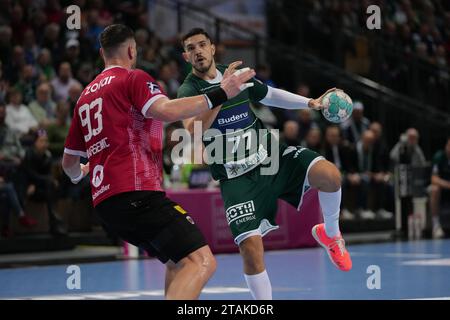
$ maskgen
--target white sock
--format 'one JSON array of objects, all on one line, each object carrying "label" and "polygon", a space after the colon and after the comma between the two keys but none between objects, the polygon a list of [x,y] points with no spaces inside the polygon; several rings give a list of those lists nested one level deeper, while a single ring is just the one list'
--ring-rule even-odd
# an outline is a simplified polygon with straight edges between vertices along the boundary
[{"label": "white sock", "polygon": [[244,275],[247,285],[251,292],[252,296],[254,300],[272,300],[272,289],[271,285],[270,280],[265,269],[264,271],[258,274],[253,275],[249,275],[245,274]]},{"label": "white sock", "polygon": [[319,200],[323,215],[325,227],[325,231],[328,237],[332,238],[336,236],[340,233],[339,228],[339,220],[341,197],[341,187],[338,191],[334,192],[325,192],[319,191],[318,194]]},{"label": "white sock", "polygon": [[440,227],[440,223],[439,218],[438,216],[433,216],[432,219],[432,224],[433,228],[437,228]]}]

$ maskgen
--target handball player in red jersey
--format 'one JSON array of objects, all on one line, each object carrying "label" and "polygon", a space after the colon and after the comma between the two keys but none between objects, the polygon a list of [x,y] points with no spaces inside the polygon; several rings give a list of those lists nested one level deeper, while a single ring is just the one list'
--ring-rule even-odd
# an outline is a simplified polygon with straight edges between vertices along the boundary
[{"label": "handball player in red jersey", "polygon": [[[91,183],[93,203],[100,218],[107,229],[126,241],[145,250],[166,265],[165,298],[170,299],[196,299],[216,268],[216,262],[202,234],[185,211],[178,205],[166,197],[162,187],[162,121],[174,121],[189,118],[220,105],[253,84],[245,83],[255,75],[254,70],[248,69],[238,72],[228,72],[218,89],[204,95],[172,100],[168,99],[154,79],[142,70],[134,69],[137,51],[133,31],[125,25],[110,25],[100,34],[101,54],[106,67],[82,92],[76,106],[69,133],[66,139],[62,167],[74,184],[89,174]],[[90,161],[86,165],[80,164],[80,156]]]}]

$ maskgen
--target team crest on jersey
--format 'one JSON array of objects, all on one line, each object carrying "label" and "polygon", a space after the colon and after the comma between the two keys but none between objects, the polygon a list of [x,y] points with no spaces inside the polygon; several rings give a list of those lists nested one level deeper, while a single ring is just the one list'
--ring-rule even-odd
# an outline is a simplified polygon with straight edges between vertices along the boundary
[{"label": "team crest on jersey", "polygon": [[147,86],[148,86],[150,90],[152,95],[156,94],[161,93],[161,91],[159,87],[160,86],[153,82],[147,82]]},{"label": "team crest on jersey", "polygon": [[233,164],[229,166],[229,171],[231,176],[236,176],[239,172],[239,166],[235,164]]}]

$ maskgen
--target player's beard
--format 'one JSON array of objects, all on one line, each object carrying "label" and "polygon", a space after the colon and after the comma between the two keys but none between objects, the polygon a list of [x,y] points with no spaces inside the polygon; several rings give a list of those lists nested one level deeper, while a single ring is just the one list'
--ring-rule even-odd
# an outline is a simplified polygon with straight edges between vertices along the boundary
[{"label": "player's beard", "polygon": [[193,65],[193,68],[198,72],[202,74],[203,74],[207,73],[210,69],[212,65],[212,59],[211,59],[208,65],[200,66]]}]

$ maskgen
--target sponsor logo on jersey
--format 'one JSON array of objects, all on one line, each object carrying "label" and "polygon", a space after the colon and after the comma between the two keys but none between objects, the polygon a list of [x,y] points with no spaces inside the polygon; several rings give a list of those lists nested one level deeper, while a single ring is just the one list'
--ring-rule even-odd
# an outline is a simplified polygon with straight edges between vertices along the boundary
[{"label": "sponsor logo on jersey", "polygon": [[157,94],[162,93],[159,87],[160,86],[153,82],[147,82],[147,86],[148,86],[152,95],[153,95]]},{"label": "sponsor logo on jersey", "polygon": [[258,151],[241,160],[228,162],[223,165],[226,171],[228,178],[233,178],[249,172],[260,164],[267,158],[268,154],[267,150],[260,144]]},{"label": "sponsor logo on jersey", "polygon": [[103,78],[100,82],[96,82],[87,86],[85,90],[84,96],[85,95],[89,95],[87,94],[93,93],[105,86],[111,83],[111,81],[117,76],[110,76]]},{"label": "sponsor logo on jersey", "polygon": [[99,190],[94,193],[92,197],[94,201],[98,196],[99,196],[110,189],[110,184],[109,184],[105,186],[102,186]]},{"label": "sponsor logo on jersey", "polygon": [[293,146],[288,146],[284,151],[282,155],[283,156],[287,155],[288,154],[297,150],[297,148]]},{"label": "sponsor logo on jersey", "polygon": [[219,118],[218,120],[218,124],[221,125],[225,125],[233,123],[238,122],[247,118],[248,118],[249,114],[248,112],[246,112],[239,114],[235,114],[230,117],[226,118]]},{"label": "sponsor logo on jersey", "polygon": [[94,193],[92,197],[93,197],[93,201],[94,200],[99,196],[110,189],[110,184],[106,185],[102,185],[104,177],[104,168],[102,165],[98,165],[94,167],[92,175],[92,183],[93,187],[97,188],[102,187]]},{"label": "sponsor logo on jersey", "polygon": [[249,201],[237,204],[230,207],[226,210],[226,217],[229,225],[233,222],[237,220],[237,224],[250,220],[254,220],[256,218],[254,215],[255,211],[255,207],[252,199],[251,201]]},{"label": "sponsor logo on jersey", "polygon": [[288,146],[284,151],[282,155],[283,156],[287,155],[295,151],[296,151],[293,157],[294,159],[298,157],[306,148],[298,146],[299,147],[292,146]]},{"label": "sponsor logo on jersey", "polygon": [[300,147],[298,147],[298,149],[295,154],[293,158],[295,159],[296,158],[304,151],[308,148]]},{"label": "sponsor logo on jersey", "polygon": [[92,178],[92,185],[96,188],[97,188],[102,184],[104,176],[104,172],[103,171],[104,167],[102,165],[98,165],[93,169]]}]

